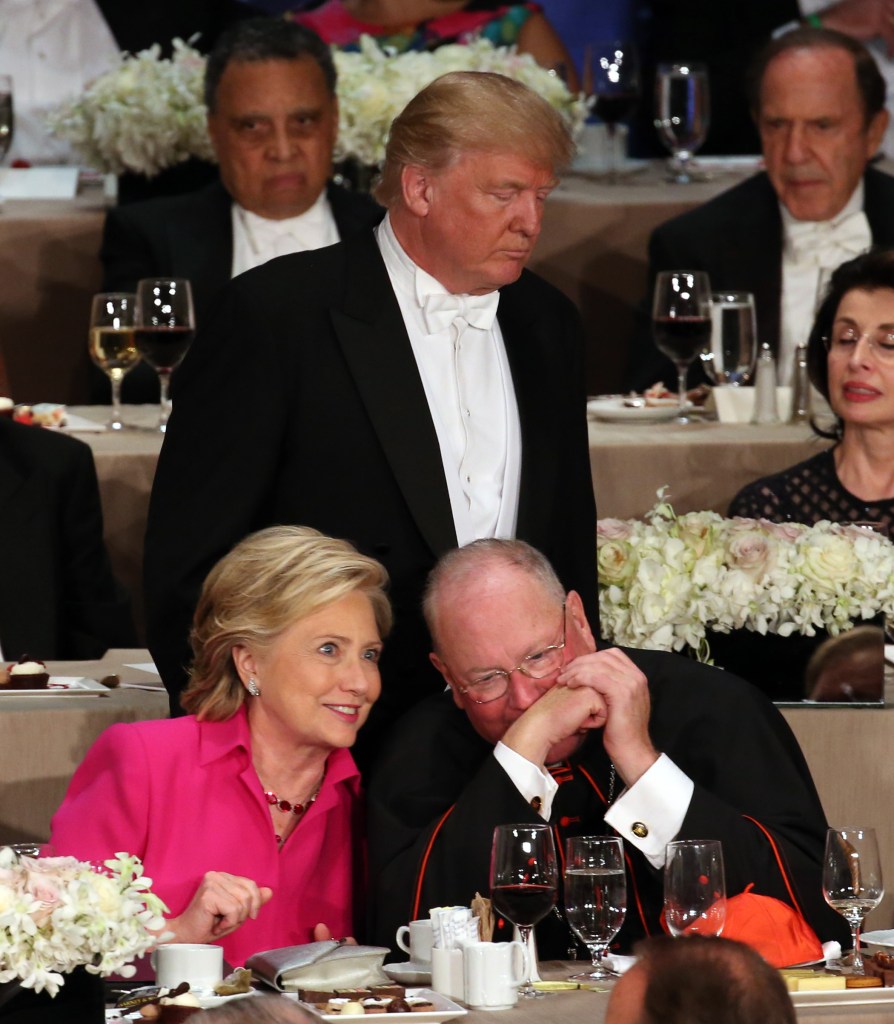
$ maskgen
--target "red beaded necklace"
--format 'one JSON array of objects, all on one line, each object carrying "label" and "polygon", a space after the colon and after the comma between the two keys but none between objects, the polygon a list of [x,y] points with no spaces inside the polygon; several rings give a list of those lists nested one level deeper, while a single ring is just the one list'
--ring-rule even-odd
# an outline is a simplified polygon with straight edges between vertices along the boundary
[{"label": "red beaded necklace", "polygon": [[[323,780],[321,780],[316,790],[306,804],[298,802],[293,804],[284,799],[280,799],[276,793],[271,790],[264,790],[264,796],[267,802],[271,807],[275,806],[284,813],[291,813],[299,819],[305,815],[317,798]],[[283,844],[284,840],[281,835],[275,833],[275,838],[280,848]]]}]

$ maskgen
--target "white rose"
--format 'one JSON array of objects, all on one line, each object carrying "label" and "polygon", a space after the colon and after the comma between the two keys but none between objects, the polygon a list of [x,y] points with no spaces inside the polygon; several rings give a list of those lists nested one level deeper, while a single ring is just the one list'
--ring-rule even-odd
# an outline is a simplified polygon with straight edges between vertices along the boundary
[{"label": "white rose", "polygon": [[745,573],[753,580],[759,581],[775,568],[778,546],[775,540],[759,529],[753,529],[746,531],[735,531],[727,547],[728,557],[731,565]]}]

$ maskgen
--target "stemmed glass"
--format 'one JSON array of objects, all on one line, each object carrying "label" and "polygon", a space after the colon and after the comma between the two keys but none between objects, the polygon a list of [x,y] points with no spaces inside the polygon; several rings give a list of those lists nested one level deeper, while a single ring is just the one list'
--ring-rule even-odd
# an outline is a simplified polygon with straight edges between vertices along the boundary
[{"label": "stemmed glass", "polygon": [[169,390],[171,374],[182,360],[195,334],[195,321],[192,296],[189,281],[184,279],[149,278],[138,281],[135,341],[138,351],[148,364],[158,372],[161,392],[159,430],[165,432],[171,408]]},{"label": "stemmed glass", "polygon": [[13,141],[14,127],[13,96],[12,77],[6,74],[0,74],[0,164],[5,158]]},{"label": "stemmed glass", "polygon": [[668,843],[664,875],[664,902],[666,923],[671,934],[676,937],[687,935],[719,936],[724,928],[726,913],[726,897],[724,867],[721,843],[715,840],[687,840]]},{"label": "stemmed glass", "polygon": [[669,180],[678,183],[688,183],[695,179],[691,163],[692,154],[704,143],[710,121],[708,75],[704,65],[695,63],[659,64],[656,81],[656,110],[654,124],[663,143],[672,153],[669,163]]},{"label": "stemmed glass", "polygon": [[518,927],[526,953],[525,981],[519,991],[520,996],[531,998],[542,996],[532,985],[529,941],[533,926],[547,914],[556,902],[558,879],[557,858],[550,827],[545,824],[507,824],[497,826],[494,830],[490,869],[491,897],[495,910]]},{"label": "stemmed glass", "polygon": [[609,181],[615,181],[621,162],[618,146],[617,124],[632,113],[640,94],[640,82],[639,63],[635,47],[629,40],[590,43],[586,48],[583,80],[584,92],[594,100],[593,110],[597,117],[605,123],[608,142],[607,158],[606,163]]},{"label": "stemmed glass", "polygon": [[89,332],[89,353],[94,363],[110,378],[112,403],[111,414],[107,427],[111,430],[121,430],[124,426],[121,416],[121,387],[124,376],[136,365],[140,358],[135,342],[135,317],[136,295],[129,293],[101,293],[94,296],[92,302]]},{"label": "stemmed glass", "polygon": [[673,361],[677,369],[679,411],[675,422],[688,424],[686,385],[688,366],[709,345],[711,334],[711,290],[708,275],[701,271],[663,271],[657,275],[653,304],[653,334],[656,347]]},{"label": "stemmed glass", "polygon": [[592,961],[592,971],[571,975],[573,979],[602,980],[616,976],[602,962],[611,941],[622,927],[626,914],[626,876],[621,838],[603,836],[570,837],[566,842],[566,864],[564,877],[565,910],[569,924],[574,932],[588,948]]},{"label": "stemmed glass", "polygon": [[839,829],[829,828],[827,832],[822,875],[823,894],[826,902],[846,919],[851,929],[853,950],[846,960],[853,974],[860,975],[865,973],[859,945],[861,929],[864,917],[881,903],[884,891],[877,839],[873,828],[845,827]]},{"label": "stemmed glass", "polygon": [[710,346],[701,355],[703,369],[713,384],[737,386],[749,383],[753,375],[756,359],[756,319],[754,297],[750,292],[728,291],[711,293],[712,328]]}]

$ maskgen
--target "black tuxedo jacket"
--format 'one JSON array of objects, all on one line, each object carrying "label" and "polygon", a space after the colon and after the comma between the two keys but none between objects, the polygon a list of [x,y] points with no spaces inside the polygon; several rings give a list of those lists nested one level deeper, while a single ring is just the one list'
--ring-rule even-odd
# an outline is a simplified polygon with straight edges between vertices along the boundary
[{"label": "black tuxedo jacket", "polygon": [[[194,192],[111,208],[106,217],[100,256],[103,266],[103,291],[134,291],[139,278],[158,276],[183,277],[191,281],[197,323],[201,329],[207,322],[215,300],[231,279],[233,248],[231,209],[233,201],[219,180]],[[385,213],[368,195],[351,192],[330,182],[327,193],[340,238],[349,238],[376,225]],[[141,364],[124,379],[122,392],[125,402],[158,402],[158,385],[154,370]],[[109,384],[105,375],[98,375],[94,401],[109,402]]]},{"label": "black tuxedo jacket", "polygon": [[[664,270],[687,269],[708,271],[713,290],[739,290],[753,292],[755,299],[758,339],[769,342],[775,352],[779,347],[781,307],[783,228],[777,196],[766,174],[761,172],[697,208],[671,220],[655,229],[649,242],[649,289],[642,305],[628,363],[628,386],[641,389],[662,379],[673,388],[677,375],[672,363],[655,348],[651,333],[651,299],[657,274]],[[894,245],[894,178],[870,167],[864,177],[864,211],[869,222],[874,244]]]},{"label": "black tuxedo jacket", "polygon": [[[383,658],[383,695],[375,710],[382,721],[442,685],[427,661],[429,645],[419,606],[426,575],[439,555],[457,544],[438,441],[405,326],[374,237],[369,233],[331,247],[276,259],[233,280],[214,319],[197,338],[174,382],[174,409],[163,446],[151,498],[145,554],[145,572],[149,644],[176,707],[187,658],[186,637],[201,582],[215,561],[247,533],[275,523],[301,523],[347,540],[384,563],[390,574],[396,624]],[[579,315],[567,298],[527,271],[501,293],[498,318],[505,341],[521,421],[522,457],[517,534],[545,552],[566,586],[580,591],[593,622],[596,616],[595,507],[590,473]]]},{"label": "black tuxedo jacket", "polygon": [[4,584],[0,589],[0,643],[7,661],[26,653],[40,659],[89,659],[100,657],[109,646],[128,647],[136,644],[128,601],[113,578],[103,542],[101,506],[92,454],[87,445],[73,438],[0,418],[0,571]]}]

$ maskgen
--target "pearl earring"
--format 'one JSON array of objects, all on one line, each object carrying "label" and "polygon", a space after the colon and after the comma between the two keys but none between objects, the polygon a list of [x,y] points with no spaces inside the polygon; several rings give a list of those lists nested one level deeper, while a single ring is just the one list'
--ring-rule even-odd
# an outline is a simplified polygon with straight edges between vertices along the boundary
[{"label": "pearl earring", "polygon": [[256,680],[253,676],[249,678],[247,685],[247,689],[250,695],[254,697],[260,697],[261,692]]}]

